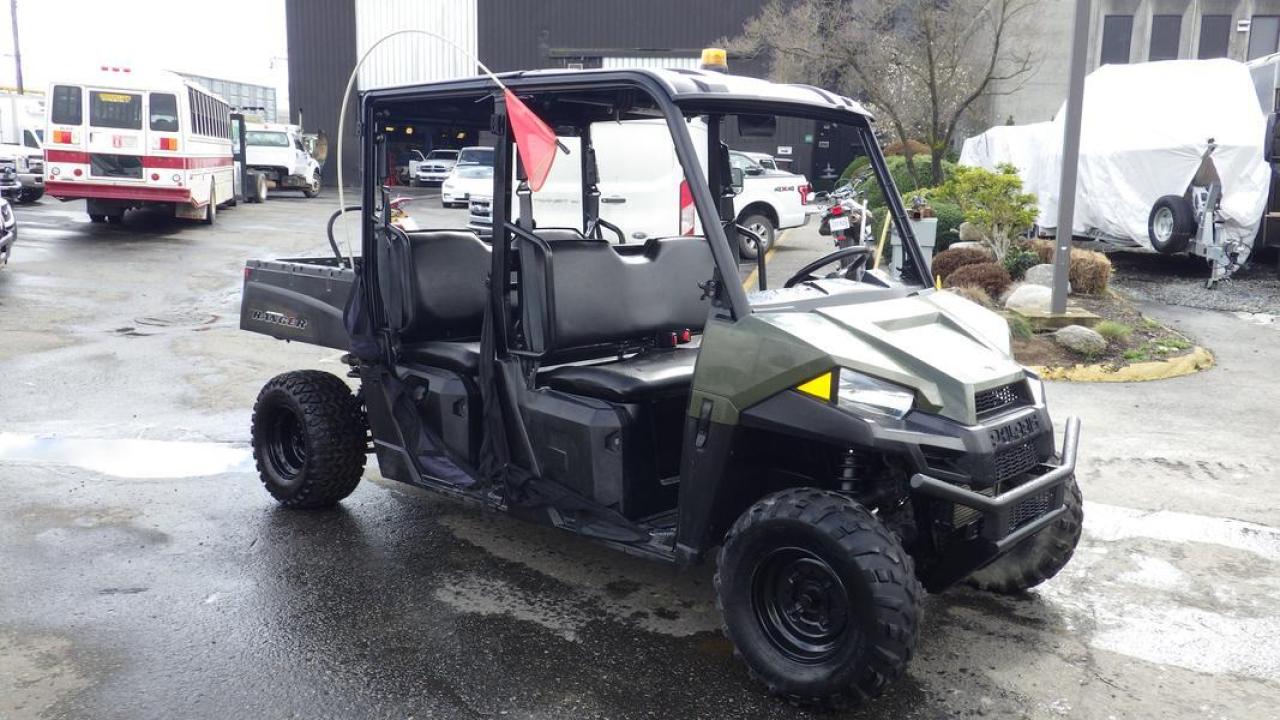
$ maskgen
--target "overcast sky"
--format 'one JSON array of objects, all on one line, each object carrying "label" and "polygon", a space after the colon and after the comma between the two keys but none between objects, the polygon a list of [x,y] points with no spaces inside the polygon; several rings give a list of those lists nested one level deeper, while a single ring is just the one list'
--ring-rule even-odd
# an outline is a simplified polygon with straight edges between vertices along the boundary
[{"label": "overcast sky", "polygon": [[[188,0],[17,0],[24,82],[28,89],[44,90],[49,82],[68,75],[74,76],[105,64],[173,70],[277,87],[281,100],[287,93],[287,59],[284,0],[216,0],[207,3]],[[0,85],[15,87],[10,0],[0,0]]]}]

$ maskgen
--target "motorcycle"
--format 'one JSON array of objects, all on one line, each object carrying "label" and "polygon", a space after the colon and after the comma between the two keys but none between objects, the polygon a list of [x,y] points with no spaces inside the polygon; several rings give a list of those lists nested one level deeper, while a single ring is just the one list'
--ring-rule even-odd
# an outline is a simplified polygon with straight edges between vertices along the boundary
[{"label": "motorcycle", "polygon": [[819,234],[832,237],[836,249],[852,247],[858,245],[875,246],[871,218],[865,192],[860,189],[860,183],[852,182],[845,182],[820,199],[830,203],[824,211],[819,227]]}]

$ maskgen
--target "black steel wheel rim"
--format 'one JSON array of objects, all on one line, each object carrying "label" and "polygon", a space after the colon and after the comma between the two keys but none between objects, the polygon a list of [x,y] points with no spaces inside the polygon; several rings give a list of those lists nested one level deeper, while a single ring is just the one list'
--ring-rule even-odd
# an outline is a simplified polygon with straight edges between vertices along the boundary
[{"label": "black steel wheel rim", "polygon": [[289,408],[278,408],[269,424],[266,442],[267,457],[276,475],[287,484],[292,484],[300,478],[307,456],[306,439],[301,418]]},{"label": "black steel wheel rim", "polygon": [[837,653],[850,631],[849,623],[850,609],[849,597],[843,582],[827,562],[812,551],[797,547],[783,547],[770,552],[757,563],[751,583],[752,603],[758,623],[766,636],[777,649],[793,661],[805,664],[821,663]]}]

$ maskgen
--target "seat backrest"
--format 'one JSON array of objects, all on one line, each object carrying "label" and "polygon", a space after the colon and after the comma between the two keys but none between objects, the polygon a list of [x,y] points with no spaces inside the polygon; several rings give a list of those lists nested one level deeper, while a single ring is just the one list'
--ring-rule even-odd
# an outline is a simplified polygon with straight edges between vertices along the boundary
[{"label": "seat backrest", "polygon": [[488,293],[485,281],[491,266],[491,249],[475,233],[463,230],[425,230],[408,232],[414,272],[412,316],[401,334],[402,341],[411,343],[432,340],[450,340],[473,339],[480,336]]},{"label": "seat backrest", "polygon": [[648,339],[660,332],[683,329],[702,330],[711,305],[697,285],[712,277],[714,265],[707,241],[700,237],[652,238],[642,246],[616,246],[600,240],[561,238],[549,243],[550,253],[544,263],[528,264],[524,267],[538,267],[543,278],[525,280],[547,281],[551,304],[548,321],[552,333],[547,351],[554,351]]}]

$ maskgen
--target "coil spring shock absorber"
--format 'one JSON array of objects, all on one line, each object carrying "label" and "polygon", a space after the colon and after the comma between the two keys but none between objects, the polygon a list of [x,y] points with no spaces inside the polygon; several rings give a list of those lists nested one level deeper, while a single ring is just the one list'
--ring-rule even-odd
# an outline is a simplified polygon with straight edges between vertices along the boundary
[{"label": "coil spring shock absorber", "polygon": [[840,461],[840,468],[838,480],[840,489],[846,492],[853,492],[864,474],[865,468],[865,463],[860,453],[852,448],[847,448],[841,456]]}]

